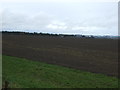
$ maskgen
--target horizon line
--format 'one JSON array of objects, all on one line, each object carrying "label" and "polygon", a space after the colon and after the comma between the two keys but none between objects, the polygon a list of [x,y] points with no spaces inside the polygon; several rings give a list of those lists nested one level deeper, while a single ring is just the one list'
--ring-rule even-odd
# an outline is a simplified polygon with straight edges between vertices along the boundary
[{"label": "horizon line", "polygon": [[56,35],[54,34],[60,35],[58,34],[67,35],[79,35],[92,36],[118,36],[119,38],[120,35],[108,35],[110,34],[102,35],[98,35],[86,34],[80,34],[68,33],[56,33],[44,32],[36,32],[24,31],[16,31],[12,30],[14,31],[1,30],[0,31],[1,32],[19,32],[30,33],[34,33],[41,34],[39,33],[46,34],[51,34]]}]

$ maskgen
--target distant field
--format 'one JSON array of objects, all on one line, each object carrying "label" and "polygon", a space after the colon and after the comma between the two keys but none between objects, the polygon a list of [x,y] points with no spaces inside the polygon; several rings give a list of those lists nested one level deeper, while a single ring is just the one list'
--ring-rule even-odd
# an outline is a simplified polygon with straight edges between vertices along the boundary
[{"label": "distant field", "polygon": [[9,56],[7,56],[3,55],[3,87],[4,85],[4,81],[10,82],[9,83],[9,88],[118,88],[118,80],[116,77],[112,77],[101,74],[97,74],[83,71],[73,69],[60,66],[48,64],[41,62],[29,60],[26,59]]},{"label": "distant field", "polygon": [[40,61],[45,62],[50,64],[54,64],[68,67],[91,72],[99,73],[112,76],[118,76],[118,47],[117,49],[118,45],[117,40],[113,39],[104,39],[88,38],[84,38],[66,37],[62,37],[48,36],[30,35],[22,35],[6,34],[2,34],[2,43],[3,49],[2,51],[3,55],[7,55],[19,57],[29,59],[35,61]]}]

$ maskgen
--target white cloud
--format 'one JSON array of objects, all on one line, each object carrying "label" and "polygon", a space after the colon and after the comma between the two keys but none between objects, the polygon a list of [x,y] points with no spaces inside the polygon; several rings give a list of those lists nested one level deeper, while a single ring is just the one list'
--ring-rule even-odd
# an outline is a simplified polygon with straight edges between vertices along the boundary
[{"label": "white cloud", "polygon": [[46,28],[51,29],[55,29],[58,30],[56,29],[64,30],[62,29],[67,29],[67,26],[59,25],[50,24],[46,26]]},{"label": "white cloud", "polygon": [[116,31],[118,30],[117,25],[117,7],[115,3],[68,3],[58,4],[54,3],[50,4],[46,3],[39,4],[33,3],[35,4],[25,3],[23,4],[6,4],[5,3],[4,8],[6,7],[9,8],[2,11],[4,12],[0,13],[3,15],[2,22],[3,26],[2,26],[4,30],[17,30],[34,32],[43,32],[54,33],[58,33],[85,34],[97,34],[95,35],[102,34],[100,35],[111,34],[115,35],[119,32]]},{"label": "white cloud", "polygon": [[120,0],[1,0],[1,2],[27,2],[31,3],[36,2],[118,2]]},{"label": "white cloud", "polygon": [[78,30],[85,33],[88,32],[86,33],[90,32],[88,33],[94,33],[95,31],[99,32],[106,29],[105,27],[101,27],[91,26],[87,27],[89,26],[76,26],[71,28],[73,29],[71,30]]},{"label": "white cloud", "polygon": [[61,22],[56,20],[54,21],[52,21],[51,24],[47,25],[46,28],[51,29],[57,29],[55,30],[59,29],[60,30],[67,29],[66,23],[65,22]]},{"label": "white cloud", "polygon": [[2,22],[2,26],[3,30],[8,30],[6,29],[11,30],[15,30],[15,29],[19,30],[23,30],[21,31],[26,30],[39,30],[43,28],[48,24],[52,21],[50,20],[53,20],[51,16],[49,16],[46,14],[40,13],[34,16],[31,16],[18,13],[20,14],[18,14],[8,11],[4,11],[3,13]]},{"label": "white cloud", "polygon": [[52,21],[52,24],[58,25],[62,25],[63,26],[67,24],[64,22],[56,21]]}]

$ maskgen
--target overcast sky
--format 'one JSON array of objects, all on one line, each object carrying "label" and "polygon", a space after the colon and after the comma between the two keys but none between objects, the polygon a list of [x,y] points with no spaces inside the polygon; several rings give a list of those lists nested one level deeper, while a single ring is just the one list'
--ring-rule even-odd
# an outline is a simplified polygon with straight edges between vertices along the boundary
[{"label": "overcast sky", "polygon": [[0,14],[2,14],[2,20],[0,20],[2,24],[2,30],[16,30],[21,31],[38,32],[55,33],[74,34],[96,35],[118,35],[118,3],[116,2],[74,2],[74,0],[71,2],[68,1],[64,2],[64,0],[61,2],[31,2],[33,3],[25,2],[3,2],[0,10]]}]

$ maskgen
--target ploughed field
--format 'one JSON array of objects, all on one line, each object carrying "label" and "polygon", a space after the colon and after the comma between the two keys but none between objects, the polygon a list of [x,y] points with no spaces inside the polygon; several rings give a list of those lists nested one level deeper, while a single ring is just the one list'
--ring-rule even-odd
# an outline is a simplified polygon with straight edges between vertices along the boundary
[{"label": "ploughed field", "polygon": [[116,39],[104,39],[86,38],[68,37],[49,36],[31,35],[27,35],[23,34],[19,35],[15,34],[4,34],[3,32],[2,37],[2,53],[3,55],[14,56],[28,59],[38,61],[64,66],[72,68],[77,69],[83,70],[91,72],[100,73],[112,76],[117,76],[118,74],[118,51],[117,53],[118,47],[117,49],[118,44]]}]

